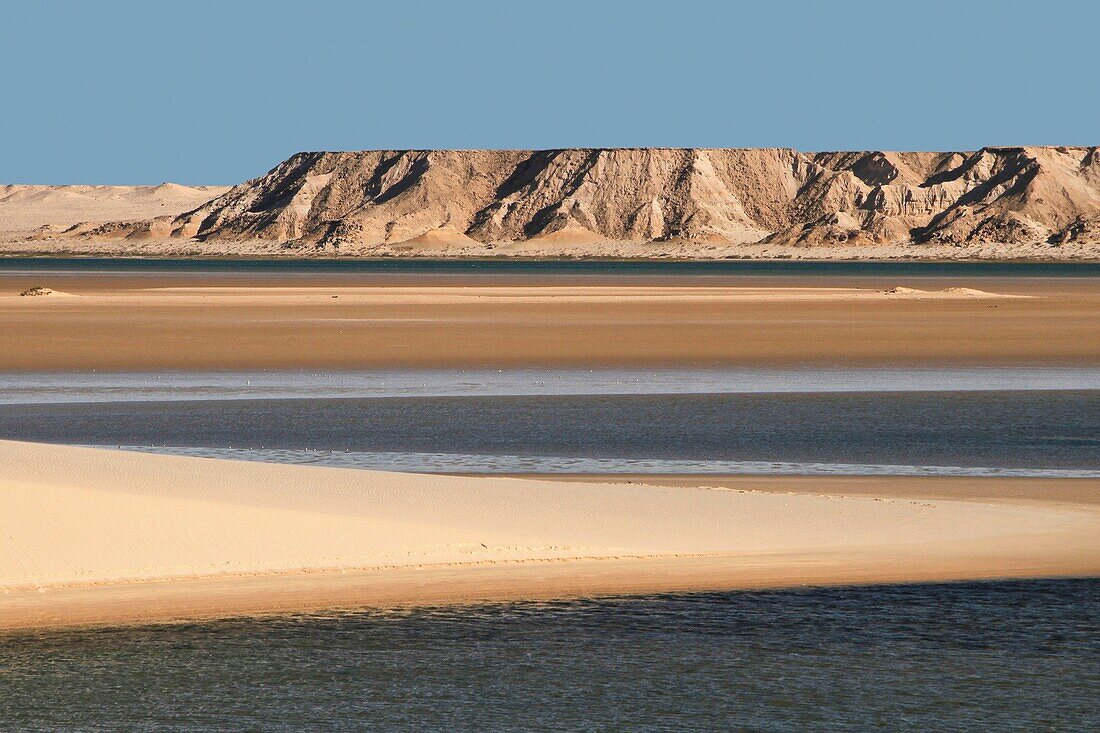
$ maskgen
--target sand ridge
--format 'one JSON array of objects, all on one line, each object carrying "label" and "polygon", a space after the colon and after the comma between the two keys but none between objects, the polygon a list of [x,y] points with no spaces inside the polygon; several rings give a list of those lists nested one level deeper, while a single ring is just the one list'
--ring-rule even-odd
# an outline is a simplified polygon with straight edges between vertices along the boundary
[{"label": "sand ridge", "polygon": [[[970,288],[955,287],[933,290],[898,287],[885,290],[837,287],[752,287],[582,286],[493,286],[459,287],[437,286],[340,287],[264,286],[191,286],[187,287],[164,287],[134,290],[124,294],[97,294],[85,296],[100,302],[129,303],[135,305],[199,302],[225,305],[262,303],[292,305],[297,302],[311,302],[342,299],[346,303],[392,305],[432,304],[439,305],[475,303],[485,304],[596,303],[646,303],[677,302],[681,303],[871,301],[887,298],[926,299],[994,299],[1035,297],[1026,295],[996,293]],[[43,288],[54,295],[62,292]]]},{"label": "sand ridge", "polygon": [[[736,587],[740,585],[910,578],[985,577],[1100,573],[1100,513],[1094,507],[782,493],[603,483],[568,483],[499,478],[434,476],[248,463],[0,441],[0,532],[6,550],[0,557],[0,627],[65,621],[113,618],[175,617],[193,607],[207,614],[311,605],[300,594],[301,578],[331,606],[370,598],[409,602],[430,598],[443,602],[503,596],[537,597],[567,586],[577,593],[623,590],[654,591],[693,586]],[[233,592],[225,608],[205,605],[200,593],[212,581]],[[136,605],[97,604],[121,592],[128,594]]]}]

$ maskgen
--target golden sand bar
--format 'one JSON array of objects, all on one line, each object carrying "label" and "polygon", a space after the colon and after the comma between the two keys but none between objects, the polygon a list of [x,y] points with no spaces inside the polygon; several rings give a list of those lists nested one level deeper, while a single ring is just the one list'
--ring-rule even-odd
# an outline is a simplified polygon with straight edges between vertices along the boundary
[{"label": "golden sand bar", "polygon": [[[623,280],[561,286],[471,285],[410,284],[365,286],[348,277],[312,277],[289,288],[284,280],[144,277],[17,275],[0,276],[0,370],[323,369],[511,367],[686,366],[765,367],[775,366],[1084,365],[1100,364],[1100,281],[1089,279],[1025,279],[906,281],[914,287],[897,289],[887,280],[765,280],[745,278],[709,285],[676,283],[623,285]],[[31,286],[51,287],[55,295],[29,298],[16,295]]]},{"label": "golden sand bar", "polygon": [[1100,508],[1090,502],[908,498],[890,490],[896,479],[880,477],[881,495],[847,495],[842,482],[823,482],[821,493],[785,492],[780,478],[760,483],[765,488],[695,487],[422,475],[250,463],[0,441],[0,628],[151,621],[341,608],[780,586],[1100,574]]}]

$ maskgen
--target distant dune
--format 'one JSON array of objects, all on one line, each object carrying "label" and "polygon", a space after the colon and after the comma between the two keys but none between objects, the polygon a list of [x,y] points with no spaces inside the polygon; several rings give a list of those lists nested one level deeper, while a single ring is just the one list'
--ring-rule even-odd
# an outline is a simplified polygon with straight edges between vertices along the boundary
[{"label": "distant dune", "polygon": [[1100,147],[988,147],[975,152],[800,152],[789,149],[569,149],[533,151],[424,150],[298,153],[264,175],[221,193],[214,188],[164,193],[174,205],[191,196],[190,209],[120,223],[104,215],[62,232],[38,233],[37,241],[64,239],[84,244],[52,246],[117,250],[190,251],[201,254],[253,253],[387,255],[755,256],[924,257],[1100,257]]},{"label": "distant dune", "polygon": [[229,186],[184,186],[168,182],[155,186],[104,186],[82,185],[55,186],[35,185],[0,185],[0,240],[19,238],[42,238],[59,235],[77,225],[77,231],[93,228],[94,224],[122,221],[140,221],[163,216],[173,218],[227,192]]}]

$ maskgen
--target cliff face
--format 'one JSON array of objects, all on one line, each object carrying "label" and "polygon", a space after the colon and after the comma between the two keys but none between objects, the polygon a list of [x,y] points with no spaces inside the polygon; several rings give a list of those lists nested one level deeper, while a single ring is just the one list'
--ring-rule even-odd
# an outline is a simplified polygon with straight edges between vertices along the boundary
[{"label": "cliff face", "polygon": [[991,242],[1052,244],[1100,240],[1100,153],[1097,148],[1007,147],[944,153],[842,152],[807,154],[788,149],[571,149],[536,151],[383,151],[302,153],[196,209],[171,219],[113,230],[111,236],[151,233],[207,241],[267,240],[296,246],[363,251],[394,245],[529,242],[661,242],[818,244],[843,243],[929,243],[964,246]]}]

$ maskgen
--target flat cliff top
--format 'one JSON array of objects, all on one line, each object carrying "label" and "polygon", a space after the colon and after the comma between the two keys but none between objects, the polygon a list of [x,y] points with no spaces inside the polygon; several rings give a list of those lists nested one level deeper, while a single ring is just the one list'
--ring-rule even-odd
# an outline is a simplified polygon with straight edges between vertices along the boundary
[{"label": "flat cliff top", "polygon": [[[997,147],[971,151],[915,152],[875,151],[798,152],[792,149],[610,148],[531,150],[382,150],[298,153],[260,176],[231,188],[164,186],[154,187],[0,187],[0,223],[6,251],[310,255],[555,256],[795,256],[804,251],[874,256],[1100,257],[1100,154],[1097,147]],[[88,200],[104,202],[99,212]]]}]

